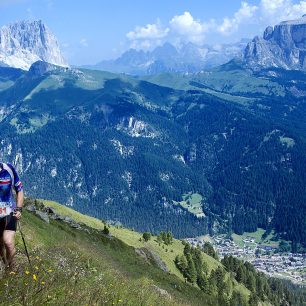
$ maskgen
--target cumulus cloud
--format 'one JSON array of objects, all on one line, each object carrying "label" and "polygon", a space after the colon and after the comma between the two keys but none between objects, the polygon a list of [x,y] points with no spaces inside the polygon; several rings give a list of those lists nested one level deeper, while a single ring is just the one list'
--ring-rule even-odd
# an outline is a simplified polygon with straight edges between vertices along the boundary
[{"label": "cumulus cloud", "polygon": [[173,33],[180,35],[183,40],[187,40],[196,43],[203,43],[205,37],[205,33],[206,33],[215,26],[215,22],[213,19],[208,22],[201,22],[200,20],[196,20],[189,12],[185,11],[182,15],[177,15],[172,18],[169,23]]},{"label": "cumulus cloud", "polygon": [[158,23],[156,24],[147,24],[147,25],[143,27],[139,27],[137,26],[134,31],[127,33],[126,37],[132,40],[137,39],[151,39],[162,38],[166,36],[168,32],[168,29],[163,29],[161,25]]},{"label": "cumulus cloud", "polygon": [[[239,38],[239,34],[247,35],[251,37],[255,34],[260,35],[263,28],[269,25],[274,25],[282,21],[298,18],[306,13],[306,0],[301,0],[297,2],[292,0],[260,0],[257,5],[251,5],[246,1],[242,1],[235,13],[231,16],[227,16],[220,20],[211,19],[204,21],[194,18],[190,12],[186,11],[180,15],[175,15],[168,21],[167,26],[163,26],[160,22],[146,25],[142,27],[138,26],[134,30],[127,33],[126,36],[131,47],[138,49],[149,49],[161,44],[167,40],[173,43],[190,42],[200,45],[204,43],[207,36],[212,34],[215,38],[219,36],[221,41],[223,36]],[[254,30],[247,30],[249,28]]]},{"label": "cumulus cloud", "polygon": [[260,0],[260,14],[259,19],[261,23],[265,22],[271,24],[279,23],[280,21],[299,18],[306,13],[306,1],[300,1],[294,4],[292,0]]},{"label": "cumulus cloud", "polygon": [[237,12],[236,11],[233,18],[227,18],[229,17],[224,18],[222,24],[217,27],[217,29],[220,33],[228,35],[237,30],[242,23],[246,21],[249,22],[254,17],[255,13],[258,9],[258,7],[249,5],[247,2],[243,2],[242,1],[241,6]]},{"label": "cumulus cloud", "polygon": [[159,21],[157,23],[153,24],[147,24],[147,25],[143,27],[137,26],[134,30],[127,33],[126,35],[127,39],[131,42],[131,47],[138,49],[140,48],[143,49],[147,49],[154,46],[158,45],[164,37],[166,37],[169,31],[169,28],[166,28],[161,25]]}]

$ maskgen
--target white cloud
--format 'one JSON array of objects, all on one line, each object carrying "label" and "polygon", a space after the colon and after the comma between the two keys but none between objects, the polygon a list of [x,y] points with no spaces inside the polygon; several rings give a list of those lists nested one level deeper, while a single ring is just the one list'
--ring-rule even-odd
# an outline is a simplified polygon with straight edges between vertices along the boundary
[{"label": "white cloud", "polygon": [[294,4],[292,0],[261,0],[260,5],[260,13],[259,20],[263,23],[267,23],[273,25],[281,21],[299,18],[306,13],[306,1],[302,0]]},{"label": "white cloud", "polygon": [[275,25],[282,21],[299,18],[306,13],[306,0],[301,0],[297,1],[291,0],[259,0],[258,5],[250,5],[247,0],[241,2],[240,6],[232,16],[227,16],[218,22],[214,19],[206,20],[195,19],[190,12],[186,11],[180,15],[173,16],[168,22],[168,26],[162,26],[159,20],[152,24],[148,24],[142,27],[139,26],[126,34],[130,47],[138,49],[149,49],[160,45],[166,41],[169,41],[175,44],[179,44],[182,42],[191,42],[200,45],[204,43],[206,37],[213,37],[214,42],[224,40],[224,36],[227,36],[227,40],[232,39],[236,40],[242,37],[248,37],[252,38],[255,35],[261,35],[264,28],[269,25]]},{"label": "white cloud", "polygon": [[246,2],[242,2],[240,7],[238,11],[234,13],[234,17],[232,18],[224,17],[222,24],[216,29],[221,33],[227,35],[231,34],[233,32],[237,31],[240,25],[244,22],[250,22],[250,21],[254,16],[259,7],[255,6],[251,6]]},{"label": "white cloud", "polygon": [[241,5],[238,11],[233,14],[235,15],[231,18],[224,18],[222,24],[218,27],[218,31],[223,34],[229,35],[238,30],[239,30],[242,25],[247,26],[255,22],[260,26],[275,25],[282,21],[286,20],[295,19],[300,17],[306,13],[306,1],[304,0],[294,4],[292,0],[260,0],[258,7],[257,5],[252,6],[245,2],[241,2]]},{"label": "white cloud", "polygon": [[126,36],[127,38],[130,42],[130,46],[131,48],[140,49],[148,49],[156,46],[160,44],[163,38],[164,38],[168,35],[169,29],[170,28],[165,28],[161,25],[159,21],[156,22],[158,23],[152,24],[147,24],[146,26],[142,27],[137,26],[134,30],[127,33]]},{"label": "white cloud", "polygon": [[134,31],[129,32],[126,34],[127,38],[131,40],[146,39],[158,39],[162,38],[166,36],[169,30],[168,28],[164,28],[160,25],[159,21],[157,24],[147,24],[146,26],[142,27],[137,26],[134,30]]},{"label": "white cloud", "polygon": [[87,41],[86,38],[82,38],[80,41],[80,45],[83,47],[88,47],[89,46]]},{"label": "white cloud", "polygon": [[209,22],[202,22],[193,18],[189,11],[185,11],[182,15],[177,15],[172,18],[169,23],[171,28],[172,32],[179,35],[184,39],[196,43],[203,43],[205,35],[209,30],[215,26],[214,20],[210,20]]}]

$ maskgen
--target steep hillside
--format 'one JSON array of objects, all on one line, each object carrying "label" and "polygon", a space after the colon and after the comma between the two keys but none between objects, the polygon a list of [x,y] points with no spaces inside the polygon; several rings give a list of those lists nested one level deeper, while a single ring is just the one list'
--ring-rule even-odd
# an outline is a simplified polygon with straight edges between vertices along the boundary
[{"label": "steep hillside", "polygon": [[[214,305],[218,304],[216,297],[207,295],[196,287],[185,283],[178,271],[173,264],[175,255],[183,253],[183,246],[179,240],[168,246],[168,250],[159,246],[154,237],[149,243],[139,241],[141,234],[126,229],[109,227],[110,235],[104,234],[101,230],[104,226],[101,221],[79,214],[55,203],[45,202],[49,205],[57,209],[48,215],[41,204],[37,202],[36,213],[25,211],[22,223],[22,230],[25,235],[32,263],[32,270],[29,266],[23,253],[23,246],[19,233],[17,237],[18,259],[20,265],[17,273],[11,273],[0,280],[1,304],[51,304],[88,305],[144,305],[204,305]],[[221,264],[203,253],[203,255],[211,270]],[[247,301],[248,290],[241,286],[234,286]],[[34,206],[31,201],[27,201],[27,210],[32,211]],[[11,285],[7,288],[4,284],[7,280]],[[166,261],[165,272],[161,269]],[[74,221],[69,216],[75,217]]]},{"label": "steep hillside", "polygon": [[0,92],[1,115],[2,159],[15,163],[25,183],[28,194],[37,197],[46,197],[66,204],[84,213],[140,230],[157,233],[163,230],[171,230],[176,237],[190,237],[207,233],[255,231],[259,227],[269,230],[274,228],[279,235],[294,242],[291,248],[298,250],[305,246],[305,202],[306,197],[305,182],[306,147],[305,76],[302,72],[289,72],[279,69],[269,69],[255,74],[242,68],[236,61],[208,72],[186,75],[161,75],[142,79],[96,71],[68,69],[38,62],[27,73],[3,71],[3,88]]},{"label": "steep hillside", "polygon": [[[22,226],[29,252],[32,266],[28,264],[23,252],[23,246],[19,231],[17,235],[17,243],[19,268],[14,272],[0,276],[1,305],[8,305],[17,304],[36,305],[48,304],[55,305],[63,304],[76,305],[146,305],[224,305],[224,300],[231,305],[251,305],[262,296],[261,305],[270,305],[269,298],[273,305],[278,305],[279,298],[289,301],[294,305],[299,301],[300,297],[292,295],[290,291],[280,286],[281,282],[271,283],[278,288],[276,293],[272,291],[267,295],[260,295],[260,291],[251,294],[245,286],[234,279],[233,274],[229,273],[219,261],[198,250],[198,256],[202,263],[205,275],[210,276],[206,285],[198,281],[192,284],[187,275],[185,280],[174,262],[186,253],[186,244],[176,240],[167,244],[154,237],[146,242],[140,233],[117,226],[107,226],[99,220],[83,215],[57,203],[48,201],[43,202],[26,199],[26,209],[23,215]],[[221,283],[213,284],[218,277]],[[270,285],[267,281],[264,293]],[[282,291],[286,294],[284,298]],[[4,285],[9,282],[9,286]]]}]

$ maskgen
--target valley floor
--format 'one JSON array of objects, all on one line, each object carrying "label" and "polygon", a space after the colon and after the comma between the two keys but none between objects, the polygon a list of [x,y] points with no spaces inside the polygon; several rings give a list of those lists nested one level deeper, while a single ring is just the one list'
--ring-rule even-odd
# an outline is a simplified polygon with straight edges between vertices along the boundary
[{"label": "valley floor", "polygon": [[[238,258],[252,263],[257,270],[266,274],[271,277],[285,278],[298,285],[306,286],[306,254],[292,253],[275,253],[276,247],[269,242],[265,244],[260,243],[256,238],[245,235],[244,237],[238,239],[235,236],[233,240],[228,239],[221,235],[219,236],[211,237],[210,241],[216,249],[221,258],[232,255]],[[190,238],[186,240],[193,245],[203,246],[208,237],[199,237],[197,238]]]}]

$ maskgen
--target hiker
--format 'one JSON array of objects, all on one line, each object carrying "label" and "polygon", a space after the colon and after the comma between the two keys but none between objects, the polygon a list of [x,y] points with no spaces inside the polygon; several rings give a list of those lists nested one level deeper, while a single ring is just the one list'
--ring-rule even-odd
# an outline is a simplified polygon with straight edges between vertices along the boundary
[{"label": "hiker", "polygon": [[[23,186],[15,169],[11,164],[0,163],[0,255],[5,265],[6,269],[11,270],[9,271],[15,270],[16,266],[15,257],[16,250],[15,249],[15,242],[14,240],[18,221],[21,217],[24,196],[23,193]],[[13,188],[16,193],[16,200],[14,199],[13,192]]]}]

